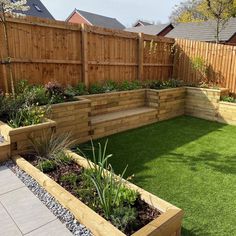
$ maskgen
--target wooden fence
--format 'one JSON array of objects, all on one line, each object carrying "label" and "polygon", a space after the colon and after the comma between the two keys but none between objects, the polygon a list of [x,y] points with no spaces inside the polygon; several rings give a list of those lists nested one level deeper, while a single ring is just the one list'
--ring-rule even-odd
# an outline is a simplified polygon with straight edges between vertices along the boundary
[{"label": "wooden fence", "polygon": [[[198,82],[203,81],[207,78],[208,82],[215,83],[222,87],[229,88],[231,93],[236,94],[236,46],[231,46],[223,45],[212,43],[207,43],[203,42],[186,40],[182,39],[176,39],[176,45],[175,64],[174,77],[184,81],[189,84],[194,84]],[[205,65],[206,73],[202,73],[202,71],[197,69],[193,64],[193,61],[197,58],[201,59]]]},{"label": "wooden fence", "polygon": [[[143,80],[168,79],[172,76],[174,57],[172,48],[174,44],[174,39],[146,35],[115,30],[106,29],[84,25],[66,23],[35,18],[28,17],[22,19],[8,18],[8,24],[10,51],[10,56],[15,80],[27,79],[32,83],[40,83],[44,84],[50,81],[57,81],[65,85],[69,84],[75,85],[82,81],[87,85],[101,81],[108,80],[113,80],[117,81],[142,79]],[[3,61],[8,57],[4,47],[3,28],[0,24],[0,60]],[[3,63],[0,67],[0,86],[4,89],[4,76],[9,79],[9,71]]]},{"label": "wooden fence", "polygon": [[[216,82],[223,87],[229,88],[231,92],[236,94],[236,47],[209,43],[186,40],[172,39],[103,28],[42,19],[30,17],[21,19],[9,18],[8,25],[9,32],[10,54],[12,65],[13,73],[15,80],[27,79],[32,83],[39,83],[44,84],[50,81],[57,81],[65,85],[75,85],[82,81],[88,86],[94,83],[106,80],[112,80],[120,82],[126,80],[165,80],[173,77],[191,84],[204,80],[206,76],[209,82]],[[0,88],[6,88],[7,84],[4,84],[4,78],[9,79],[9,71],[5,64],[0,64]],[[197,69],[193,67],[193,60],[200,57],[206,64],[207,72],[205,76]],[[7,56],[5,49],[3,34],[3,28],[0,23],[0,62],[5,60]]]}]

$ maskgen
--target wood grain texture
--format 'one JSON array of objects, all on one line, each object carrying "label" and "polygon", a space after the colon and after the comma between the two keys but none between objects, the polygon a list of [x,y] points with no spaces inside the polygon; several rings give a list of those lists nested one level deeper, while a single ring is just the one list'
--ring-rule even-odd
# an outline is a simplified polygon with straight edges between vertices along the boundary
[{"label": "wood grain texture", "polygon": [[[175,55],[175,60],[174,77],[187,83],[192,84],[207,80],[208,81],[219,85],[219,87],[228,88],[230,92],[236,94],[236,46],[232,46],[219,44],[202,42],[198,41],[194,41],[182,39],[176,39],[175,49],[177,53]],[[206,66],[207,70],[206,76],[198,70],[193,68],[192,62],[196,57],[202,58]]]},{"label": "wood grain texture", "polygon": [[[174,43],[173,39],[146,35],[140,40],[138,33],[132,33],[119,30],[115,30],[69,23],[36,18],[32,17],[28,17],[21,19],[8,18],[10,54],[14,77],[16,81],[27,79],[30,83],[39,84],[44,84],[50,81],[57,81],[64,85],[76,85],[80,82],[84,82],[87,86],[107,80],[113,80],[119,82],[126,80],[148,79],[159,80],[169,79],[172,75],[173,66],[173,59],[170,49]],[[9,70],[4,66],[0,64],[0,88],[7,90],[10,82],[4,84],[4,78],[9,78]],[[4,44],[0,43],[0,61],[5,60],[7,56],[5,51]],[[0,41],[4,43],[2,25],[0,25]],[[158,45],[153,48],[149,45]]]}]

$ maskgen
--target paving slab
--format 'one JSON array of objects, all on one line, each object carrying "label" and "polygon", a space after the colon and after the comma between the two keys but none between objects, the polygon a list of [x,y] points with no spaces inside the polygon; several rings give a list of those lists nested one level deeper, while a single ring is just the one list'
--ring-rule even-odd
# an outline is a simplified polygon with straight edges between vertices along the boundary
[{"label": "paving slab", "polygon": [[54,220],[56,221],[53,221],[28,234],[25,235],[28,236],[53,236],[57,235],[64,236],[71,236],[72,234],[67,230],[65,225],[64,225],[58,220]]},{"label": "paving slab", "polygon": [[24,234],[26,234],[56,219],[56,218],[40,200],[26,187],[23,187],[0,196],[0,201],[20,230]]},{"label": "paving slab", "polygon": [[18,189],[25,186],[15,175],[10,169],[5,166],[0,166],[0,195],[4,194],[11,191]]},{"label": "paving slab", "polygon": [[4,208],[0,202],[0,235],[3,236],[22,236],[22,235],[20,231],[17,226],[8,214],[6,210]]}]

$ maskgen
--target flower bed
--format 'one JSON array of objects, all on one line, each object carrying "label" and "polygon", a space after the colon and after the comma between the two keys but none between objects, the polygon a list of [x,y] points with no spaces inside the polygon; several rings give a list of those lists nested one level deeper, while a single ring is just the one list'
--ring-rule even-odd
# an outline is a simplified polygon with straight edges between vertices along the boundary
[{"label": "flower bed", "polygon": [[[61,182],[63,182],[61,177],[65,177],[70,169],[79,174],[83,169],[87,170],[91,168],[90,162],[73,152],[67,151],[67,153],[74,162],[68,166],[64,165],[60,166],[60,170],[50,172],[46,175],[38,169],[36,168],[24,159],[18,156],[14,158],[18,166],[29,174],[64,206],[70,210],[79,221],[92,231],[93,235],[125,235],[125,234],[112,225],[111,223],[103,218],[104,215],[100,212],[96,212],[87,206],[85,206],[90,204],[86,200],[95,198],[86,198],[81,197],[71,190],[71,186]],[[166,202],[156,197],[142,189],[124,180],[122,180],[126,188],[136,192],[140,195],[138,202],[139,213],[135,221],[143,219],[141,224],[133,230],[125,231],[126,235],[156,235],[160,233],[167,236],[176,235],[180,235],[182,217],[183,213],[181,210]],[[105,171],[106,176],[112,176],[117,179],[121,177],[111,175],[110,171]],[[79,200],[83,198],[84,204]],[[37,162],[31,162],[36,165]]]}]

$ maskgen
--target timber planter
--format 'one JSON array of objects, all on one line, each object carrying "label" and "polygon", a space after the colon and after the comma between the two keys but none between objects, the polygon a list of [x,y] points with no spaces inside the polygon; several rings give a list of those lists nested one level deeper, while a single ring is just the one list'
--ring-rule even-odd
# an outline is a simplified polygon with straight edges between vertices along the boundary
[{"label": "timber planter", "polygon": [[213,121],[217,121],[218,119],[218,113],[220,98],[228,94],[228,89],[212,89],[202,88],[190,87],[186,87],[185,109],[185,114],[188,115]]},{"label": "timber planter", "polygon": [[[28,162],[23,158],[19,156],[15,156],[13,159],[19,167],[30,175],[65,207],[71,211],[71,212],[79,222],[85,225],[96,236],[103,236],[107,235],[112,236],[122,236],[126,235],[123,233],[110,223],[101,216],[87,206],[57,183],[48,176],[43,173]],[[136,191],[140,194],[142,200],[152,207],[158,210],[162,214],[158,217],[145,226],[136,232],[132,234],[133,236],[160,235],[166,236],[170,236],[174,235],[179,236],[181,231],[181,225],[183,214],[182,210],[155,196],[136,186],[124,180],[125,186]],[[83,168],[88,169],[89,167],[88,161],[82,157],[68,150],[67,153],[73,160],[76,163]],[[106,174],[109,174],[108,170]],[[117,175],[116,178],[120,178]]]},{"label": "timber planter", "polygon": [[57,104],[55,104],[51,105],[50,112],[48,116],[51,120],[55,121],[57,125],[57,133],[71,133],[72,137],[77,143],[81,143],[90,140],[90,120],[91,102],[88,100],[80,97],[76,97],[77,101],[68,102]]},{"label": "timber planter", "polygon": [[217,118],[219,123],[224,123],[232,125],[236,125],[236,103],[232,103],[226,102],[221,101],[219,104],[218,116]]},{"label": "timber planter", "polygon": [[42,135],[42,132],[54,132],[56,128],[56,122],[48,119],[45,119],[43,123],[35,125],[25,126],[26,127],[13,128],[8,125],[8,124],[1,122],[0,123],[0,130],[1,134],[9,144],[10,146],[10,155],[13,155],[25,153],[29,152],[32,148],[32,146],[29,138],[32,137],[38,137]]}]

